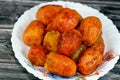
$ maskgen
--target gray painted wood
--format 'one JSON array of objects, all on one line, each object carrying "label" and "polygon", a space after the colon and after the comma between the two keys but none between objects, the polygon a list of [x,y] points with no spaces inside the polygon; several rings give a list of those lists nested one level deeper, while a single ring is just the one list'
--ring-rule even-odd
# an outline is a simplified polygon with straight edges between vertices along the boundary
[{"label": "gray painted wood", "polygon": [[[50,0],[17,0],[0,0],[0,80],[37,80],[39,79],[35,77],[31,74],[26,71],[19,63],[15,57],[13,52],[12,49],[10,40],[11,36],[11,34],[14,24],[20,16],[22,14],[23,14],[25,10],[29,9],[34,6],[43,2],[52,1]],[[80,2],[84,4],[86,4],[92,7],[97,9],[101,12],[103,13],[110,18],[120,31],[120,1],[118,0],[99,0],[74,0],[75,2]],[[100,80],[120,80],[120,60],[119,60],[113,69],[107,74],[99,79]],[[73,1],[73,0],[69,0],[69,1]]]}]

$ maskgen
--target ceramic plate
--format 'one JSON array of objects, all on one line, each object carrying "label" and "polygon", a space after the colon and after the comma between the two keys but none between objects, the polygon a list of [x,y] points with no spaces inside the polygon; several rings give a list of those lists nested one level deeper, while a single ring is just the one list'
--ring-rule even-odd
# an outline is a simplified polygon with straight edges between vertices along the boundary
[{"label": "ceramic plate", "polygon": [[[56,1],[54,2],[49,2],[40,4],[24,12],[23,16],[22,14],[21,16],[15,24],[13,29],[12,36],[11,40],[14,53],[15,53],[15,57],[17,58],[20,63],[27,71],[40,79],[49,80],[96,80],[101,77],[103,76],[114,67],[119,58],[120,52],[120,35],[116,27],[112,22],[110,19],[109,19],[104,15],[97,10],[90,7],[86,5],[84,5],[80,3],[70,2]],[[62,5],[63,7],[67,7],[73,9],[74,9],[85,18],[85,17],[90,16],[95,16],[99,18],[102,22],[102,36],[104,40],[105,44],[104,58],[101,66],[95,71],[89,75],[84,77],[80,74],[78,72],[75,76],[67,78],[55,75],[48,72],[42,67],[36,67],[31,64],[27,58],[27,54],[29,49],[29,47],[24,44],[23,39],[23,33],[27,26],[31,21],[36,19],[36,13],[39,8],[48,4]]]}]

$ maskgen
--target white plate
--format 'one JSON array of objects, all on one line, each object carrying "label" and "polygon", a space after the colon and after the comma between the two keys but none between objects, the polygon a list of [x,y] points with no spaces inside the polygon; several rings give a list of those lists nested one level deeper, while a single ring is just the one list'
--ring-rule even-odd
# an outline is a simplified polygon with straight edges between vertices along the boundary
[{"label": "white plate", "polygon": [[[21,16],[15,24],[13,29],[11,41],[12,43],[13,50],[15,54],[15,56],[23,67],[30,73],[31,73],[35,76],[41,79],[48,80],[78,80],[76,79],[83,80],[96,80],[104,75],[114,67],[119,58],[120,52],[120,35],[117,29],[110,19],[109,19],[104,15],[97,10],[87,6],[80,3],[68,2],[59,1],[55,1],[53,2],[49,2],[40,4],[24,12],[23,16],[22,14]],[[109,56],[104,58],[107,58],[105,59],[104,59],[102,64],[96,71],[89,75],[84,77],[78,73],[74,76],[69,78],[62,77],[52,74],[48,72],[42,67],[35,67],[29,62],[27,58],[27,54],[29,49],[29,47],[24,44],[22,36],[23,36],[23,33],[28,24],[33,20],[36,19],[36,13],[39,8],[44,5],[46,5],[49,4],[62,5],[63,7],[67,7],[73,9],[74,9],[84,17],[84,18],[88,16],[97,16],[102,22],[102,36],[104,40],[105,44],[105,47],[104,56]],[[108,58],[109,58],[111,59],[107,59]],[[111,58],[110,57],[111,55]]]}]

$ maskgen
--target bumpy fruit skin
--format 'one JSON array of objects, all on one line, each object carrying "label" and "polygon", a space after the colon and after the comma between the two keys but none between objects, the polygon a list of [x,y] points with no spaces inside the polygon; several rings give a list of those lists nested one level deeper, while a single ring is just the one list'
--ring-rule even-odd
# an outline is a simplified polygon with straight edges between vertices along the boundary
[{"label": "bumpy fruit skin", "polygon": [[45,66],[45,69],[52,73],[62,76],[68,77],[73,76],[76,74],[76,70],[77,66],[76,66],[75,62],[68,57],[60,54],[51,52],[51,53],[48,54],[46,62],[44,68]]},{"label": "bumpy fruit skin", "polygon": [[81,20],[83,19],[80,14],[79,14],[74,10],[67,8],[62,9],[59,13],[55,14],[57,15],[53,18],[53,21],[48,25],[46,30],[48,31],[52,29],[56,30],[62,33],[62,32],[66,32],[70,30],[70,29],[74,29]]},{"label": "bumpy fruit skin", "polygon": [[101,33],[102,25],[100,19],[94,16],[88,16],[90,17],[86,17],[81,23],[80,27],[80,31],[83,37],[83,42],[88,46],[90,46],[95,43],[96,39],[97,40]]},{"label": "bumpy fruit skin", "polygon": [[48,51],[47,51],[45,47],[41,46],[37,46],[35,47],[31,47],[28,54],[28,58],[33,65],[38,66],[44,66],[47,56]]},{"label": "bumpy fruit skin", "polygon": [[97,68],[101,65],[103,57],[104,47],[104,43],[102,37],[100,36],[97,40],[97,42],[87,49],[82,53],[80,54],[79,61],[77,67],[78,71],[83,74],[87,75],[91,73],[97,69],[95,68]]},{"label": "bumpy fruit skin", "polygon": [[94,49],[92,48],[87,49],[84,53],[83,52],[79,59],[78,67],[78,71],[83,74],[87,75],[91,73],[97,69],[95,68],[99,68],[98,67],[101,63],[103,58],[102,54],[98,51],[94,51]]},{"label": "bumpy fruit skin", "polygon": [[94,43],[92,47],[96,49],[95,50],[99,51],[102,55],[103,55],[105,47],[104,41],[102,37],[103,36],[99,36],[99,37],[95,43]]},{"label": "bumpy fruit skin", "polygon": [[53,18],[63,7],[59,5],[46,5],[42,7],[37,11],[36,16],[37,19],[44,23],[44,25],[46,25],[50,22],[51,22]]},{"label": "bumpy fruit skin", "polygon": [[27,27],[24,32],[23,35],[23,40],[26,45],[31,46],[36,46],[40,45],[43,39],[44,29],[44,25],[38,20],[33,20]]},{"label": "bumpy fruit skin", "polygon": [[49,31],[51,32],[47,32],[44,37],[43,45],[47,47],[46,48],[50,51],[56,52],[58,48],[59,42],[61,35],[58,31]]},{"label": "bumpy fruit skin", "polygon": [[76,50],[80,47],[82,39],[82,35],[81,34],[78,30],[73,29],[67,32],[63,33],[62,38],[61,38],[58,50],[58,52],[62,54],[70,57]]}]

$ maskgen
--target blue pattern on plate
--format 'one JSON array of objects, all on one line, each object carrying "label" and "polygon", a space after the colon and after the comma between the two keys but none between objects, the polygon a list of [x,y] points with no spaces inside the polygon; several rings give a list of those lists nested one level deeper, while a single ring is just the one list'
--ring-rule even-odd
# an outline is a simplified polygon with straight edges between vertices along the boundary
[{"label": "blue pattern on plate", "polygon": [[55,80],[76,80],[74,79],[78,77],[76,76],[71,77],[67,78],[69,77],[64,77],[60,76],[50,73],[49,72],[50,77],[49,75],[50,79]]}]

